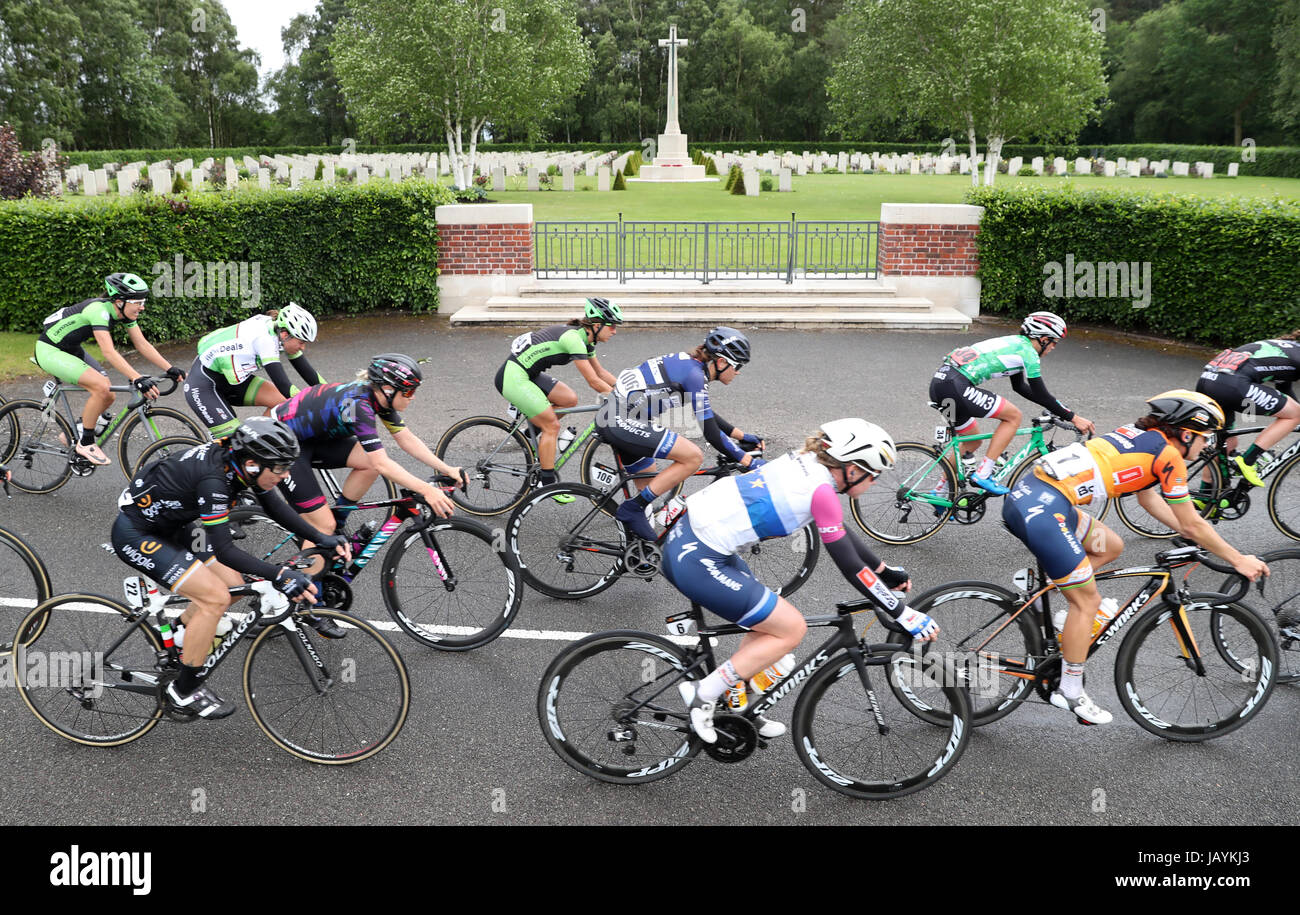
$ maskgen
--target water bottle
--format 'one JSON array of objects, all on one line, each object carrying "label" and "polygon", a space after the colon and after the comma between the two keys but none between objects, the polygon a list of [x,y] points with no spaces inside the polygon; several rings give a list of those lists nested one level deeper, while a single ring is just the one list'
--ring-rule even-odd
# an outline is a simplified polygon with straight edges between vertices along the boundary
[{"label": "water bottle", "polygon": [[113,414],[109,412],[104,412],[97,418],[94,430],[94,434],[97,439],[106,429],[113,418]]},{"label": "water bottle", "polygon": [[790,652],[772,665],[752,677],[749,684],[757,694],[765,693],[775,683],[794,669],[795,663],[795,656]]},{"label": "water bottle", "polygon": [[364,549],[381,526],[377,520],[372,520],[367,522],[352,535],[351,546],[354,556]]},{"label": "water bottle", "polygon": [[660,510],[655,513],[654,518],[655,523],[661,527],[666,527],[670,524],[685,510],[686,504],[684,500],[680,497],[672,497]]},{"label": "water bottle", "polygon": [[[229,619],[224,616],[218,622],[212,645],[212,650],[218,648],[223,640],[225,635],[229,633],[233,627]],[[177,621],[173,633],[174,646],[178,649],[183,649],[185,626]]]},{"label": "water bottle", "polygon": [[561,429],[557,441],[557,453],[564,453],[576,437],[577,433],[574,427],[570,426]]},{"label": "water bottle", "polygon": [[1092,630],[1092,637],[1095,638],[1104,626],[1115,616],[1119,609],[1116,601],[1110,597],[1102,599],[1099,610],[1094,620]]},{"label": "water bottle", "polygon": [[743,680],[733,686],[728,688],[726,695],[727,706],[730,710],[737,713],[743,712],[748,704],[748,699],[746,685]]}]

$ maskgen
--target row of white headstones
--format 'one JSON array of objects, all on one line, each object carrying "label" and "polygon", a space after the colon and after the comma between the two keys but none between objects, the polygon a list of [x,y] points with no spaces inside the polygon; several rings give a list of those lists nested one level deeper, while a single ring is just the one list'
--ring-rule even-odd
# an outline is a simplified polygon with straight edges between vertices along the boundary
[{"label": "row of white headstones", "polygon": [[[758,194],[761,172],[777,177],[779,191],[791,191],[791,176],[823,173],[832,168],[842,173],[872,171],[890,174],[967,174],[983,165],[986,156],[881,153],[875,152],[744,154],[717,151],[710,153],[722,175],[735,164],[745,173],[746,193]],[[336,169],[344,169],[356,184],[366,184],[373,176],[398,181],[413,177],[449,176],[452,166],[446,153],[427,153],[243,157],[241,164],[228,156],[224,161],[224,188],[236,188],[240,182],[240,164],[248,171],[246,182],[267,189],[285,181],[293,189],[314,178],[321,162],[322,185],[336,183]],[[597,179],[597,191],[609,191],[613,173],[626,168],[631,152],[569,153],[482,153],[476,158],[475,173],[490,177],[491,190],[506,191],[508,176],[524,176],[526,190],[538,190],[551,165],[559,169],[558,189],[572,192],[578,172]],[[214,158],[195,163],[191,158],[178,162],[108,164],[95,170],[83,164],[70,167],[65,181],[59,176],[57,193],[108,194],[112,177],[116,177],[119,196],[134,194],[137,182],[146,174],[155,193],[171,192],[174,173],[186,178],[194,190],[213,185]],[[1101,161],[1105,177],[1140,176],[1145,169],[1176,176],[1214,177],[1214,163],[1120,158]],[[1093,160],[1078,157],[1073,163],[1074,174],[1093,174]],[[1069,174],[1069,163],[1061,156],[1051,161],[1055,175]],[[1036,174],[1044,174],[1047,160],[1036,156],[1027,163]],[[1019,156],[1007,160],[1008,173],[1017,174],[1026,162]],[[1226,174],[1237,177],[1238,163],[1230,163]]]}]

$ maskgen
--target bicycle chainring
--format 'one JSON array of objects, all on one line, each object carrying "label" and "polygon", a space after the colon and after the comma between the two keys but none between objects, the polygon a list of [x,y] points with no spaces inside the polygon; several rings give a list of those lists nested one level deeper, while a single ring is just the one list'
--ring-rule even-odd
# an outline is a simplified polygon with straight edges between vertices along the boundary
[{"label": "bicycle chainring", "polygon": [[325,607],[342,612],[347,612],[352,604],[353,596],[350,584],[339,575],[332,573],[327,573],[318,580],[317,586]]},{"label": "bicycle chainring", "polygon": [[648,581],[652,579],[658,574],[662,560],[662,552],[656,544],[632,537],[624,553],[624,560],[625,566],[630,574]]},{"label": "bicycle chainring", "polygon": [[73,474],[80,477],[88,477],[94,473],[96,466],[83,457],[74,453],[69,460],[69,465]]},{"label": "bicycle chainring", "polygon": [[1038,666],[1035,671],[1036,677],[1034,681],[1034,686],[1039,695],[1045,702],[1049,702],[1051,694],[1059,687],[1063,660],[1063,656],[1058,653],[1051,656]]},{"label": "bicycle chainring", "polygon": [[958,524],[969,525],[979,522],[984,516],[986,511],[987,496],[984,492],[962,491],[956,498],[952,517]]},{"label": "bicycle chainring", "polygon": [[1251,500],[1248,492],[1235,489],[1225,493],[1220,497],[1219,502],[1210,512],[1209,519],[1216,521],[1221,520],[1230,521],[1239,520],[1248,512],[1251,506]]},{"label": "bicycle chainring", "polygon": [[719,713],[714,716],[714,726],[719,735],[715,744],[704,744],[703,748],[708,755],[715,760],[724,763],[736,763],[748,758],[758,745],[758,735],[756,727],[748,718],[728,713]]}]

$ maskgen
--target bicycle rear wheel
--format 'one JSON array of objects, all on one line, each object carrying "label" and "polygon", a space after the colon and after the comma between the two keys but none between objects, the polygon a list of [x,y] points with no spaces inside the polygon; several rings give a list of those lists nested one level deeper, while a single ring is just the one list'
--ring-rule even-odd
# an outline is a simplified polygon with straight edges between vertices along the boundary
[{"label": "bicycle rear wheel", "polygon": [[[1188,465],[1188,484],[1199,514],[1210,517],[1220,498],[1225,495],[1225,485],[1217,462],[1199,458]],[[1145,537],[1156,539],[1168,539],[1176,535],[1174,531],[1154,517],[1141,506],[1135,493],[1127,493],[1115,498],[1115,506],[1121,520],[1129,529]],[[1203,480],[1206,474],[1211,478],[1207,485]]]},{"label": "bicycle rear wheel", "polygon": [[1277,680],[1277,646],[1266,622],[1253,610],[1242,604],[1192,609],[1161,604],[1136,619],[1132,630],[1123,640],[1116,658],[1115,674],[1121,705],[1139,726],[1163,738],[1176,741],[1202,741],[1230,733],[1245,724],[1263,707]]},{"label": "bicycle rear wheel", "polygon": [[18,430],[10,438],[5,453],[0,455],[0,463],[7,464],[12,474],[11,485],[23,492],[41,494],[52,492],[64,485],[71,476],[70,450],[75,443],[73,430],[65,417],[53,409],[47,413],[40,402],[29,400],[14,400],[0,407],[0,429],[9,428]]},{"label": "bicycle rear wheel", "polygon": [[850,500],[850,510],[856,522],[868,535],[881,542],[901,544],[919,542],[933,535],[953,515],[953,505],[940,506],[926,500],[930,496],[951,500],[957,484],[955,475],[947,459],[940,459],[940,453],[928,445],[905,441],[897,446],[897,458],[893,467],[885,471],[867,492]]},{"label": "bicycle rear wheel", "polygon": [[200,440],[186,436],[170,436],[151,442],[141,450],[135,459],[136,463],[130,472],[132,477],[136,476],[149,464],[157,460],[162,460],[176,456],[202,444]]},{"label": "bicycle rear wheel", "polygon": [[578,483],[558,483],[532,492],[513,513],[508,526],[508,545],[517,562],[525,583],[543,594],[562,599],[580,599],[600,593],[613,585],[623,571],[623,552],[627,544],[627,535],[611,513],[600,508],[607,495],[601,490]]},{"label": "bicycle rear wheel", "polygon": [[52,588],[48,572],[40,558],[19,536],[0,527],[0,669],[8,662],[15,635],[21,622],[33,608],[51,597]]},{"label": "bicycle rear wheel", "polygon": [[134,413],[123,421],[118,432],[118,464],[127,480],[131,478],[144,450],[152,443],[164,438],[175,438],[190,439],[200,443],[210,440],[206,429],[186,413],[167,407],[153,406],[143,415]]},{"label": "bicycle rear wheel", "polygon": [[704,745],[690,730],[687,709],[674,685],[689,662],[684,651],[668,640],[644,632],[621,630],[594,634],[563,649],[547,667],[539,687],[536,706],[539,723],[549,746],[566,764],[590,777],[614,784],[640,784],[664,778],[680,770]]},{"label": "bicycle rear wheel", "polygon": [[290,627],[279,624],[262,629],[248,650],[243,673],[245,696],[255,722],[271,741],[292,755],[311,762],[332,765],[349,764],[372,757],[386,748],[402,729],[409,711],[410,689],[407,669],[399,654],[369,622],[337,611],[314,607],[315,616],[330,618],[348,631],[344,640],[324,639],[299,619],[303,612],[293,615]]},{"label": "bicycle rear wheel", "polygon": [[[955,765],[968,743],[971,726],[970,701],[955,677],[944,683],[942,675],[931,680],[917,676],[911,686],[911,702],[886,685],[893,680],[893,666],[886,657],[867,658],[863,673],[847,654],[840,654],[813,676],[804,688],[796,706],[792,727],[796,750],[802,763],[822,784],[850,797],[881,800],[911,795],[943,777]],[[917,716],[914,701],[924,702],[930,712],[929,719]]]},{"label": "bicycle rear wheel", "polygon": [[528,491],[529,480],[536,458],[531,445],[520,431],[511,432],[512,423],[492,416],[473,416],[456,423],[445,431],[435,450],[437,456],[449,464],[462,467],[469,476],[468,492],[456,490],[449,494],[452,500],[469,513],[482,516],[501,514],[515,508]]},{"label": "bicycle rear wheel", "polygon": [[40,603],[20,622],[11,661],[14,677],[25,704],[43,724],[67,739],[90,746],[117,746],[137,739],[156,726],[163,713],[158,690],[161,674],[156,655],[164,646],[147,622],[133,623],[129,609],[100,595],[64,594]]},{"label": "bicycle rear wheel", "polygon": [[1296,470],[1300,462],[1300,455],[1288,462],[1285,466],[1278,470],[1268,489],[1267,502],[1270,517],[1277,529],[1293,540],[1300,540],[1300,470]]},{"label": "bicycle rear wheel", "polygon": [[761,540],[740,549],[736,554],[749,565],[759,581],[770,588],[778,595],[787,597],[795,592],[807,581],[816,565],[820,554],[820,540],[811,523],[784,537]]},{"label": "bicycle rear wheel", "polygon": [[[1247,598],[1250,604],[1258,610],[1278,640],[1278,683],[1300,682],[1300,549],[1291,548],[1268,552],[1259,557],[1269,565],[1270,574],[1263,578],[1263,595],[1252,589]],[[1216,649],[1225,654],[1225,658],[1239,670],[1246,669],[1245,659],[1236,658],[1231,640],[1227,638],[1219,621],[1215,620],[1211,629]],[[1229,576],[1218,588],[1221,592],[1231,591],[1239,580]]]},{"label": "bicycle rear wheel", "polygon": [[[582,453],[580,468],[581,483],[607,491],[614,486],[624,471],[612,447],[594,433],[589,439]],[[655,461],[653,467],[620,486],[620,498],[629,498],[636,495],[651,478],[671,462],[664,460]],[[681,495],[684,483],[657,497],[657,501],[669,499]]]},{"label": "bicycle rear wheel", "polygon": [[426,551],[419,527],[396,539],[384,557],[382,596],[389,613],[406,633],[431,648],[448,651],[462,651],[484,646],[505,631],[518,613],[522,597],[522,582],[515,560],[507,550],[499,549],[492,532],[480,524],[464,518],[436,519],[425,528],[434,545]]}]

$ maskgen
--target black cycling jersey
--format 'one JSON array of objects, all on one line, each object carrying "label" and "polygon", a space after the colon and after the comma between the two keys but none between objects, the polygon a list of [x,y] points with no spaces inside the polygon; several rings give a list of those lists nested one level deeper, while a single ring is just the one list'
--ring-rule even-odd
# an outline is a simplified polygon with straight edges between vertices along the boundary
[{"label": "black cycling jersey", "polygon": [[1255,342],[1222,351],[1205,367],[1208,372],[1230,373],[1242,376],[1252,381],[1271,383],[1288,396],[1294,396],[1291,389],[1293,382],[1300,378],[1300,342],[1274,339]]},{"label": "black cycling jersey", "polygon": [[60,309],[44,319],[42,332],[38,339],[66,352],[78,354],[83,344],[92,338],[95,330],[111,331],[114,326],[136,327],[138,322],[118,317],[112,302],[108,299],[96,297],[84,300],[74,305]]}]

